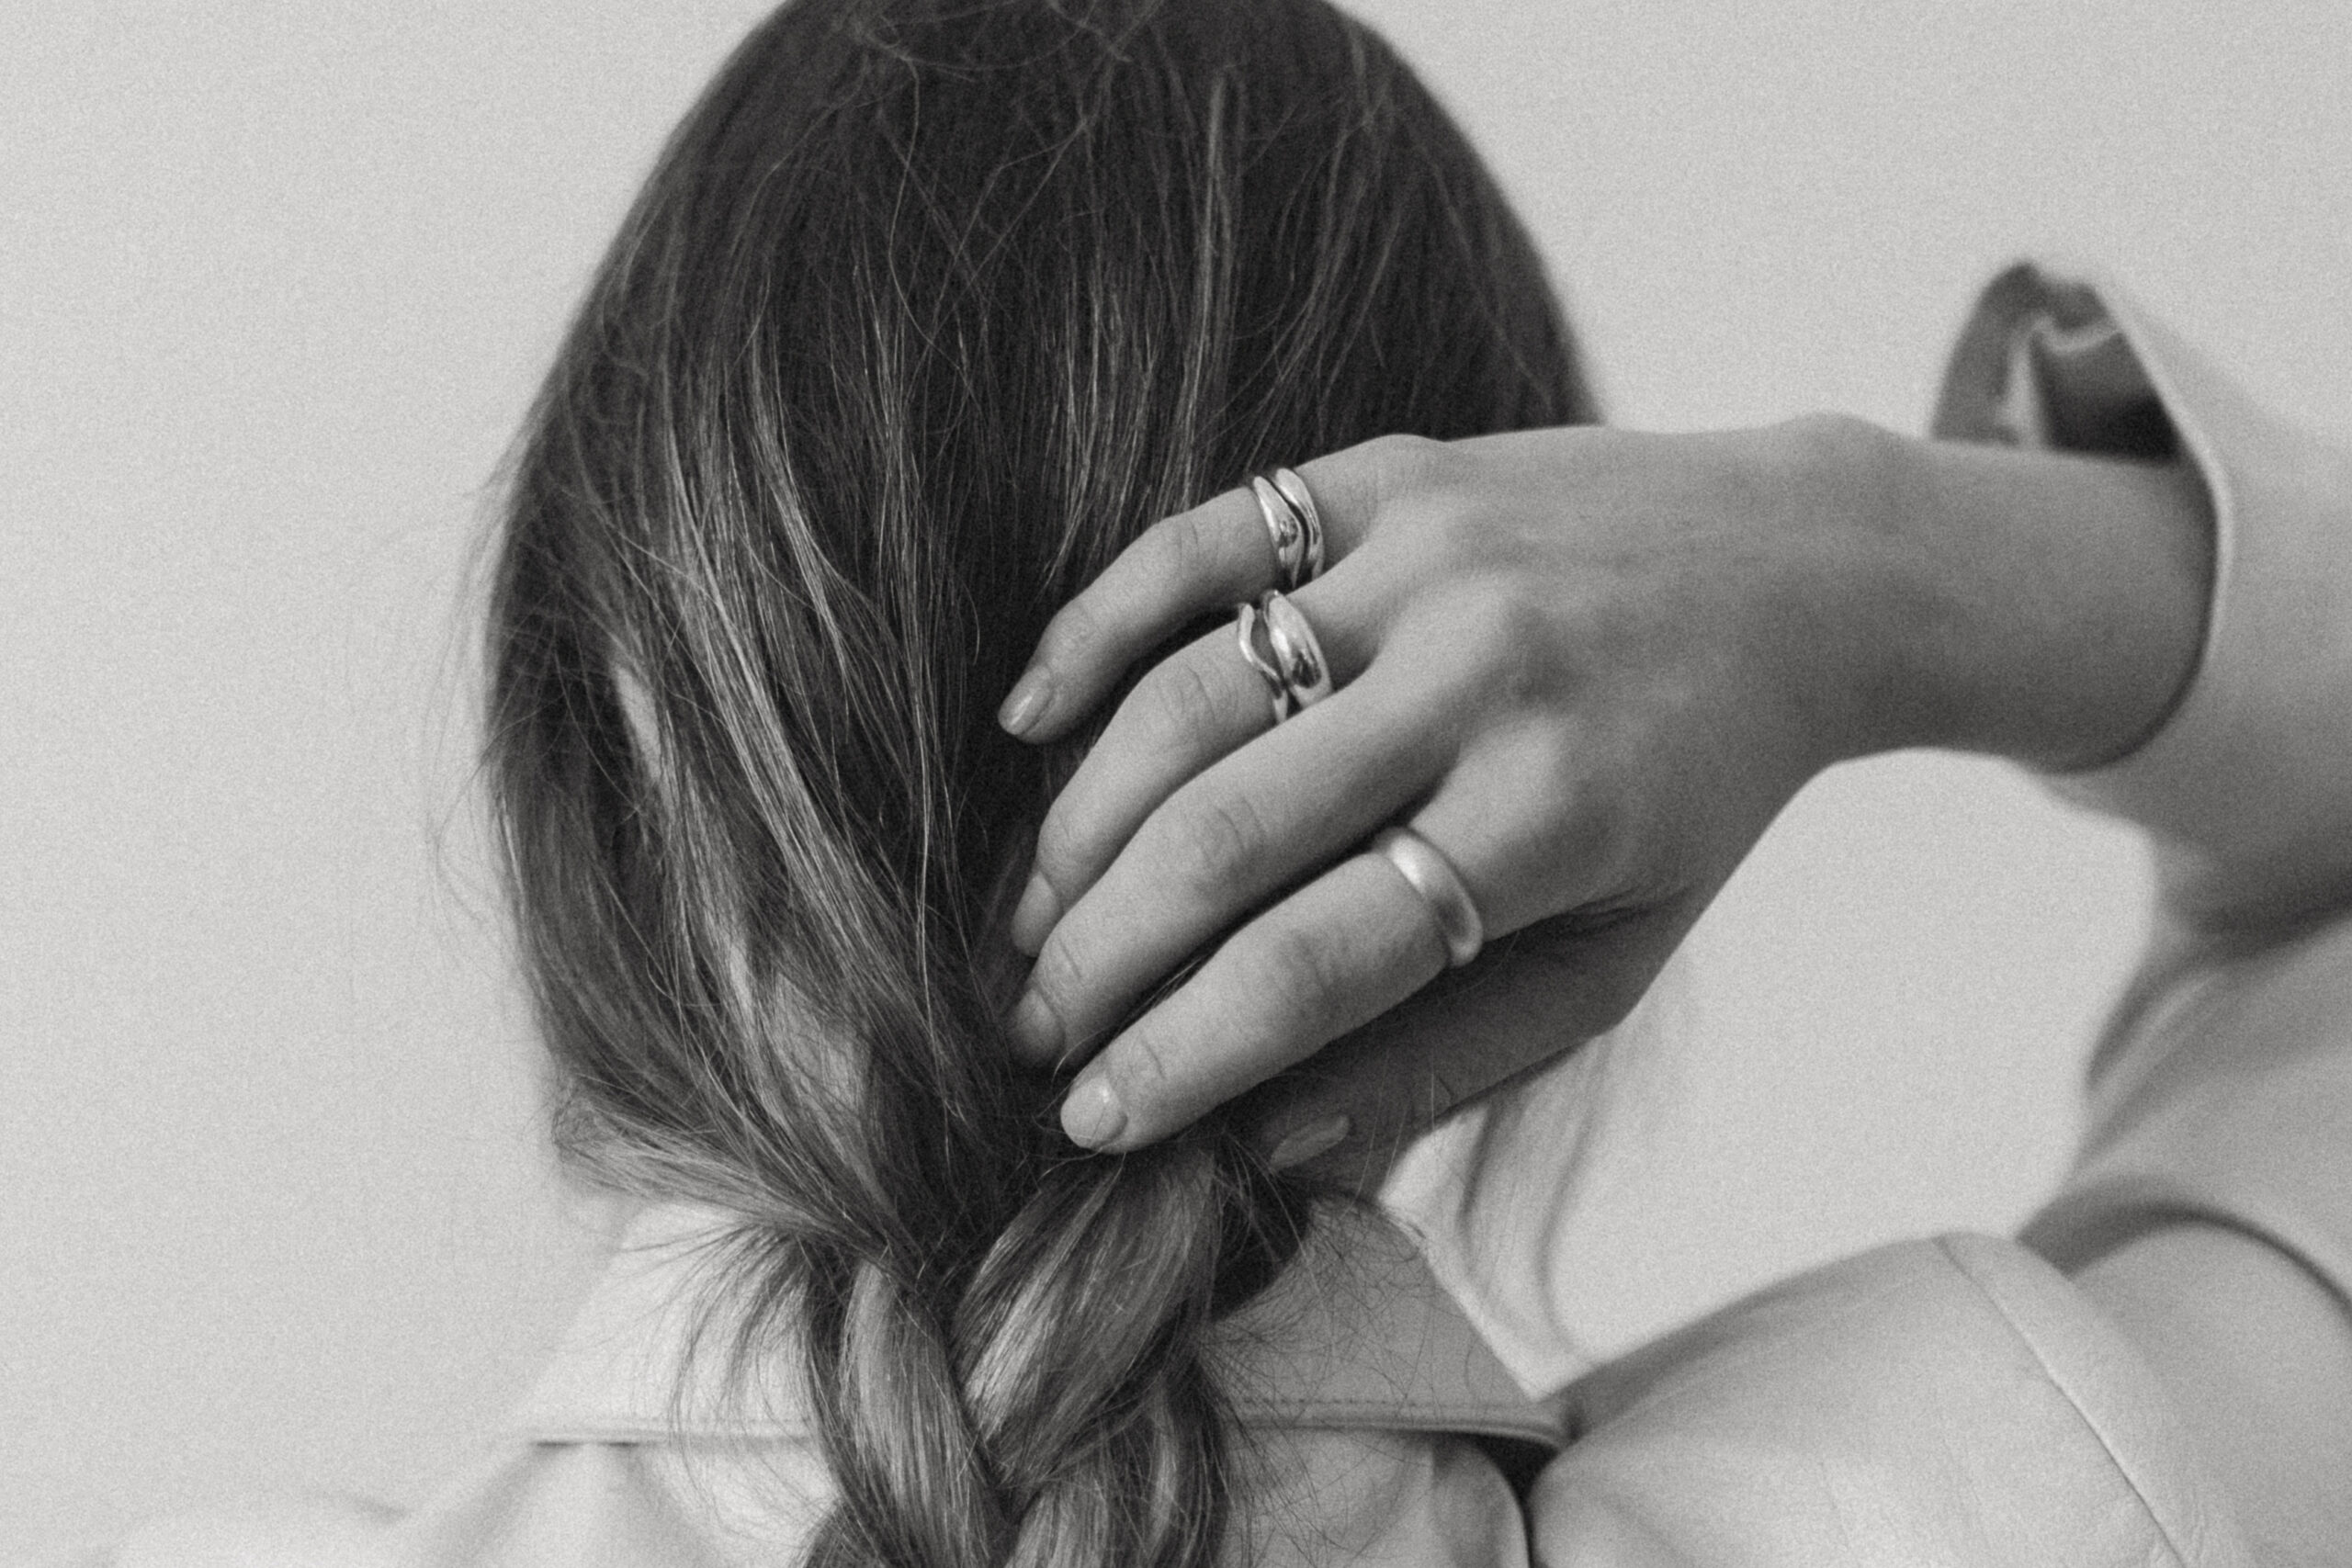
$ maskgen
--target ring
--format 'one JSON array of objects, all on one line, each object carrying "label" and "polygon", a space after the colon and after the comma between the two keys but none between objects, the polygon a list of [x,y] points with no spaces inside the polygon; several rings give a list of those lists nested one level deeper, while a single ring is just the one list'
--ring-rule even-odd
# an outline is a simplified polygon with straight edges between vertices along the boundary
[{"label": "ring", "polygon": [[1243,658],[1267,683],[1274,723],[1278,725],[1290,716],[1293,705],[1287,685],[1280,671],[1267,655],[1259,649],[1257,633],[1261,617],[1257,605],[1245,602],[1237,606],[1237,639]]},{"label": "ring", "polygon": [[1258,609],[1264,618],[1274,663],[1295,706],[1302,710],[1329,695],[1333,687],[1329,669],[1312,627],[1305,615],[1283,592],[1270,591],[1261,596]]},{"label": "ring", "polygon": [[1273,485],[1296,515],[1305,536],[1303,572],[1299,581],[1285,586],[1293,590],[1320,574],[1325,568],[1325,536],[1317,504],[1302,476],[1289,468],[1277,468],[1272,476]]},{"label": "ring", "polygon": [[1422,836],[1408,828],[1389,827],[1375,834],[1371,847],[1392,864],[1429,907],[1448,953],[1450,964],[1457,968],[1472,961],[1481,950],[1484,938],[1483,920],[1469,892],[1451,862]]},{"label": "ring", "polygon": [[1267,529],[1283,590],[1295,591],[1322,571],[1326,554],[1320,515],[1303,479],[1293,469],[1277,468],[1272,478],[1253,476],[1249,483]]},{"label": "ring", "polygon": [[1270,590],[1255,604],[1244,603],[1237,607],[1237,642],[1245,660],[1267,684],[1274,723],[1278,723],[1329,695],[1333,688],[1329,669],[1309,622],[1282,592]]}]

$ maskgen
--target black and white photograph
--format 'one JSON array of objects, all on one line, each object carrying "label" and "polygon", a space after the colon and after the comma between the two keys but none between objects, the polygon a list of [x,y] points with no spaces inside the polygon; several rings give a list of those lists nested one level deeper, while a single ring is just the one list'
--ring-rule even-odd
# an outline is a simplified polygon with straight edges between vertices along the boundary
[{"label": "black and white photograph", "polygon": [[90,1568],[2300,1568],[2352,1563],[2352,6],[2327,0],[54,0],[11,15],[0,85],[0,1566]]}]

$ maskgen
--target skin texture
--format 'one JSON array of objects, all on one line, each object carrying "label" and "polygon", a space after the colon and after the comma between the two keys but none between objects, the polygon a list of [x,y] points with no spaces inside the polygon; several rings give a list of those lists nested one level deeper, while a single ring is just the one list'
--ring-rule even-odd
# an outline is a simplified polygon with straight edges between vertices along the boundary
[{"label": "skin texture", "polygon": [[[1362,1182],[1429,1119],[1620,1021],[1781,806],[1830,762],[1914,744],[1971,748],[2055,768],[2114,757],[2158,723],[2192,667],[2209,567],[2201,490],[2177,468],[1928,444],[1821,416],[1753,431],[1658,436],[1592,428],[1531,432],[1449,444],[1387,438],[1306,465],[1333,565],[1292,597],[1317,630],[1339,691],[1275,728],[1260,682],[1220,628],[1145,674],[1046,818],[1012,934],[1037,961],[1012,1019],[1017,1047],[1032,1064],[1076,1069],[1063,1126],[1080,1144],[1138,1148],[1245,1091],[1267,1139]],[[1271,587],[1275,568],[1255,502],[1235,491],[1157,525],[1056,617],[1004,709],[1008,728],[1037,741],[1066,732],[1147,649],[1190,619]],[[1361,845],[1389,821],[1408,823],[1453,862],[1485,918],[1488,954],[1455,973],[1419,893]],[[1135,1014],[1182,963],[1216,942],[1185,982]]]}]

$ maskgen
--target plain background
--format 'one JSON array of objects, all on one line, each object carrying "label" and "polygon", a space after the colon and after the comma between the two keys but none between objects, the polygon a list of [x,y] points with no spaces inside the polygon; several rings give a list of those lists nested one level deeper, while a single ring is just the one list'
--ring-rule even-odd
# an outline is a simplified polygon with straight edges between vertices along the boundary
[{"label": "plain background", "polygon": [[[538,1141],[528,1027],[511,986],[471,798],[471,620],[496,464],[587,275],[664,131],[762,6],[706,0],[492,0],[418,5],[149,3],[15,6],[0,65],[0,1555],[44,1552],[148,1516],[266,1486],[308,1485],[409,1501],[492,1431],[591,1274],[600,1216],[564,1197]],[[1651,428],[1718,426],[1833,407],[1917,430],[1949,334],[1994,266],[2029,250],[2098,262],[2270,400],[2338,431],[2352,422],[2352,9],[2338,5],[1383,0],[1363,6],[1461,114],[1551,255],[1614,417]],[[2080,1054],[2143,928],[2144,870],[2127,835],[2045,804],[2025,780],[1983,762],[1901,757],[1838,773],[1803,796],[1702,929],[1691,1027],[1724,1132],[1660,1256],[1796,1258],[1923,1227],[2013,1225],[2063,1168]]]}]

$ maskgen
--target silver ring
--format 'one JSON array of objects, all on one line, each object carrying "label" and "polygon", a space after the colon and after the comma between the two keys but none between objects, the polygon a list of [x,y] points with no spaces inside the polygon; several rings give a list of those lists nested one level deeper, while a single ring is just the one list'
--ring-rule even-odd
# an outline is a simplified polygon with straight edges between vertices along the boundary
[{"label": "silver ring", "polygon": [[1297,710],[1308,707],[1332,694],[1333,684],[1329,666],[1310,623],[1283,592],[1270,591],[1260,599],[1259,609],[1264,619],[1275,667]]},{"label": "silver ring", "polygon": [[[1278,724],[1331,694],[1333,683],[1329,666],[1309,621],[1282,592],[1270,590],[1255,604],[1244,603],[1237,607],[1237,640],[1244,659],[1267,684],[1274,723]],[[1261,626],[1264,634],[1262,648],[1259,633]]]},{"label": "silver ring", "polygon": [[1272,478],[1253,476],[1249,483],[1266,527],[1280,579],[1277,588],[1294,592],[1321,572],[1325,559],[1324,536],[1318,513],[1303,479],[1292,469],[1277,468]]},{"label": "silver ring", "polygon": [[1257,604],[1245,602],[1237,606],[1237,640],[1243,658],[1267,684],[1274,724],[1278,725],[1292,715],[1294,705],[1288,686],[1270,655],[1259,649],[1257,632],[1262,617]]},{"label": "silver ring", "polygon": [[1295,514],[1305,536],[1302,574],[1298,581],[1285,585],[1292,590],[1320,575],[1325,566],[1325,536],[1317,504],[1304,479],[1294,469],[1279,467],[1272,475],[1272,484]]},{"label": "silver ring", "polygon": [[1390,827],[1376,833],[1371,847],[1393,865],[1430,908],[1454,968],[1475,960],[1484,942],[1483,921],[1472,897],[1450,861],[1424,838],[1408,828]]}]

